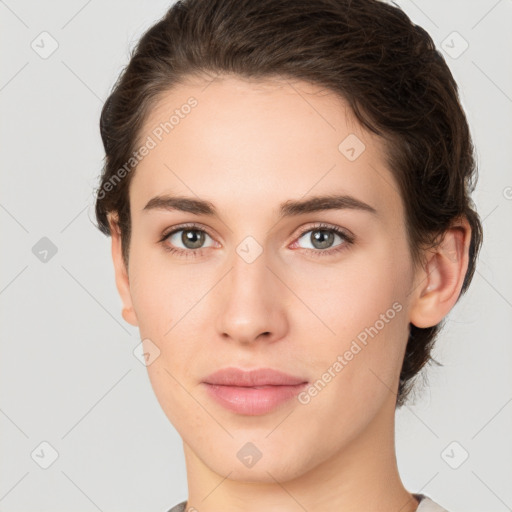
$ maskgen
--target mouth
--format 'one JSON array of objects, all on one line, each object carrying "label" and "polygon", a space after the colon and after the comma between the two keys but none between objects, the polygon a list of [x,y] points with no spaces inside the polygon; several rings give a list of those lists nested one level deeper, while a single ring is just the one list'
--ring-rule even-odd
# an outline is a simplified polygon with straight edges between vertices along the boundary
[{"label": "mouth", "polygon": [[268,414],[292,399],[309,384],[305,379],[268,368],[246,371],[231,367],[220,370],[209,376],[202,383],[209,397],[225,408],[235,413],[252,416]]}]

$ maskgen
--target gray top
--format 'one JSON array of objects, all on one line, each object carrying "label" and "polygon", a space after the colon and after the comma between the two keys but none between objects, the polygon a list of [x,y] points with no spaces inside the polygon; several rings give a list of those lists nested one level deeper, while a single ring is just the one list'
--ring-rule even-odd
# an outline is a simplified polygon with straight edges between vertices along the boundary
[{"label": "gray top", "polygon": [[[448,511],[435,502],[429,497],[423,494],[418,494],[412,493],[415,498],[419,501],[419,505],[415,512],[448,512]],[[172,508],[167,512],[186,512],[185,508],[187,501],[185,500]],[[196,509],[191,508],[192,512]]]}]

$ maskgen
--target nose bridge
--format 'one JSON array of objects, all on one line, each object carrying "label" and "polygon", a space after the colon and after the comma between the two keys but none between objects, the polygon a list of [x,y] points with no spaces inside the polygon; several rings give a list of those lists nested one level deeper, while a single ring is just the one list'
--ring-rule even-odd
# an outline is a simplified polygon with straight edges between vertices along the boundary
[{"label": "nose bridge", "polygon": [[282,305],[282,292],[279,288],[279,281],[269,267],[272,265],[272,258],[253,237],[246,237],[235,249],[229,262],[231,270],[225,278],[219,311],[217,328],[220,334],[242,342],[250,342],[257,339],[260,334],[266,333],[267,338],[280,337],[286,322]]},{"label": "nose bridge", "polygon": [[248,237],[236,247],[231,262],[232,268],[230,280],[231,291],[241,298],[245,297],[250,300],[257,298],[263,299],[262,292],[270,286],[269,281],[272,274],[267,267],[270,263],[270,259],[268,251],[264,251],[262,246],[252,237]]}]

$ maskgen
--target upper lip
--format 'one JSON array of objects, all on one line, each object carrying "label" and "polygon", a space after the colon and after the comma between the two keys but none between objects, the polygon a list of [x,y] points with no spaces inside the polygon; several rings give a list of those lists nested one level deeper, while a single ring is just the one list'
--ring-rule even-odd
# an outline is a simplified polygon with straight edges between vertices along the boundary
[{"label": "upper lip", "polygon": [[229,367],[216,371],[205,378],[204,382],[210,384],[234,386],[249,387],[271,385],[297,385],[307,382],[304,378],[297,377],[269,368],[264,368],[252,370],[243,370],[233,367]]}]

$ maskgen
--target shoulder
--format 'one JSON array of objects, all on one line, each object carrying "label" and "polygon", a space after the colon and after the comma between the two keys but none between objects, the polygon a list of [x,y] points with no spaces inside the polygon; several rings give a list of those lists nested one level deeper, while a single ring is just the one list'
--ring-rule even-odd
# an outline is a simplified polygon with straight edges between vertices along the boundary
[{"label": "shoulder", "polygon": [[[415,512],[449,512],[445,508],[441,507],[438,503],[434,502],[431,498],[423,494],[413,494],[415,498],[419,501],[419,505]],[[174,512],[176,511],[171,511]]]},{"label": "shoulder", "polygon": [[187,501],[186,500],[176,505],[172,508],[167,511],[168,512],[185,512],[185,509]]}]

